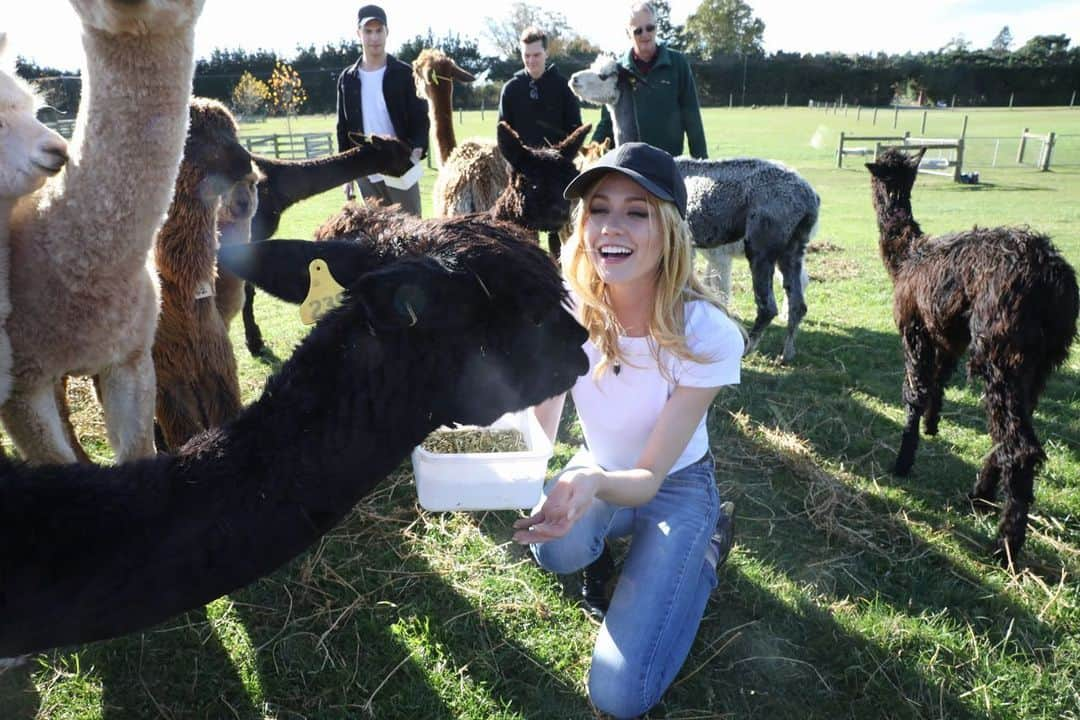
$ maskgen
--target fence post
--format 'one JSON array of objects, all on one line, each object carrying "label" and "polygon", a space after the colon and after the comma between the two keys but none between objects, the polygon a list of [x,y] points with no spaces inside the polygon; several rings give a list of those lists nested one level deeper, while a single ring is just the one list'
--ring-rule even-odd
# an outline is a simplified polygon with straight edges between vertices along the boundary
[{"label": "fence post", "polygon": [[926,126],[928,111],[924,110],[922,117],[921,127],[920,134],[925,136],[926,132]]},{"label": "fence post", "polygon": [[1015,93],[1013,91],[1010,95],[1009,105],[1009,109],[1013,108],[1014,101],[1014,97]]},{"label": "fence post", "polygon": [[729,93],[729,109],[733,109],[733,93]]},{"label": "fence post", "polygon": [[1074,105],[1076,98],[1077,92],[1074,90],[1071,97],[1069,105],[1070,108],[1074,107]]},{"label": "fence post", "polygon": [[784,99],[784,107],[787,108],[788,106],[788,94],[789,93],[785,92]]},{"label": "fence post", "polygon": [[845,132],[841,131],[840,133],[838,150],[837,153],[837,168],[842,168],[843,155],[843,151],[845,139]]},{"label": "fence post", "polygon": [[459,107],[459,124],[463,124],[463,107]]},{"label": "fence post", "polygon": [[1023,164],[1023,158],[1025,151],[1027,138],[1027,134],[1030,128],[1025,127],[1022,132],[1018,147],[1017,160],[1016,159],[1017,164]]},{"label": "fence post", "polygon": [[958,139],[956,151],[956,159],[954,168],[953,179],[954,182],[960,182],[960,177],[962,170],[964,151],[964,144],[965,142],[963,137]]},{"label": "fence post", "polygon": [[878,108],[874,106],[873,113],[872,124],[876,126],[877,115],[878,113]]},{"label": "fence post", "polygon": [[954,93],[952,97],[951,106],[953,108],[955,108],[956,102],[956,94]]},{"label": "fence post", "polygon": [[280,158],[280,153],[279,136],[276,132],[273,136],[274,154],[275,158]]},{"label": "fence post", "polygon": [[844,100],[844,96],[842,92],[840,95],[839,101],[839,105],[843,105]]},{"label": "fence post", "polygon": [[901,111],[898,104],[895,108],[894,114],[893,129],[897,128],[898,122],[899,111]]},{"label": "fence post", "polygon": [[1055,141],[1056,136],[1054,132],[1049,132],[1043,146],[1040,161],[1040,171],[1049,171],[1050,165],[1050,160]]},{"label": "fence post", "polygon": [[966,113],[963,118],[962,127],[960,135],[960,138],[963,139],[966,137],[966,131],[967,129],[969,116]]},{"label": "fence post", "polygon": [[861,106],[860,104],[857,108],[856,120],[857,122],[860,120],[861,116]]}]

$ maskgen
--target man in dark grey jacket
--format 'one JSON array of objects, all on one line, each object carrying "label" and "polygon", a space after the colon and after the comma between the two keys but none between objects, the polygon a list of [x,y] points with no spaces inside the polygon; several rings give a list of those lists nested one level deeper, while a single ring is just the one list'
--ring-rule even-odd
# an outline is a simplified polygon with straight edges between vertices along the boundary
[{"label": "man in dark grey jacket", "polygon": [[[340,75],[337,87],[337,136],[339,153],[357,145],[354,136],[361,134],[392,135],[413,147],[413,161],[418,162],[426,153],[429,141],[429,123],[427,101],[417,96],[410,66],[386,52],[387,25],[385,12],[378,5],[364,5],[358,12],[358,34],[363,50],[361,58]],[[399,203],[404,210],[417,216],[421,214],[419,181],[406,188],[390,187],[381,175],[371,175],[356,181],[364,198],[374,197],[386,204]],[[352,182],[345,186],[346,199],[353,199]]]},{"label": "man in dark grey jacket", "polygon": [[516,73],[503,87],[499,107],[499,120],[507,122],[520,136],[524,144],[535,147],[557,144],[582,124],[579,102],[570,89],[566,80],[554,66],[547,66],[547,35],[533,26],[525,29],[520,37],[520,47],[524,68]]}]

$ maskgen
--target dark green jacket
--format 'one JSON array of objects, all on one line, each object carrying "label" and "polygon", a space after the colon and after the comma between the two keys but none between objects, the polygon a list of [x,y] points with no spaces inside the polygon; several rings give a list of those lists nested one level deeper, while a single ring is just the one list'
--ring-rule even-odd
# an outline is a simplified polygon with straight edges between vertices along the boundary
[{"label": "dark green jacket", "polygon": [[[695,84],[688,62],[683,55],[660,44],[656,61],[645,80],[632,83],[641,141],[662,148],[674,156],[683,155],[683,138],[685,134],[689,144],[689,154],[696,158],[707,158],[707,149]],[[593,136],[594,141],[601,141],[610,137],[614,141],[611,119],[605,107]],[[617,60],[620,65],[639,76],[629,50]]]}]

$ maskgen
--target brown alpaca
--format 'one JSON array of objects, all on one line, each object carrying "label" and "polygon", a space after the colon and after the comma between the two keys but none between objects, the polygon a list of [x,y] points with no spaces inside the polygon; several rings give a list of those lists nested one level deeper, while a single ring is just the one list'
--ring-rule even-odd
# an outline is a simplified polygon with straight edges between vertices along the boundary
[{"label": "brown alpaca", "polygon": [[7,325],[13,353],[12,394],[2,408],[3,422],[22,455],[33,463],[72,462],[77,456],[67,436],[55,393],[63,375],[98,375],[109,440],[118,461],[154,454],[153,419],[155,384],[151,352],[159,309],[157,281],[147,263],[154,237],[170,204],[184,142],[194,63],[194,27],[204,0],[71,0],[81,22],[85,60],[84,87],[66,168],[38,191],[16,203],[11,225],[11,315]]},{"label": "brown alpaca", "polygon": [[219,427],[240,412],[241,402],[236,363],[228,333],[214,299],[217,243],[217,215],[221,196],[239,183],[253,186],[257,177],[248,152],[238,143],[236,125],[228,110],[218,101],[198,98],[191,101],[189,132],[177,180],[173,201],[155,246],[155,260],[160,279],[161,311],[152,353],[157,380],[156,417],[166,447],[178,448],[195,434],[210,427]]},{"label": "brown alpaca", "polygon": [[435,130],[436,149],[440,167],[445,164],[450,154],[457,145],[453,124],[452,113],[453,82],[471,83],[476,79],[472,74],[459,67],[453,60],[437,49],[423,49],[412,64],[414,82],[419,96],[428,100],[429,114],[432,126]]},{"label": "brown alpaca", "polygon": [[440,168],[433,190],[433,212],[436,217],[451,217],[486,211],[492,208],[509,181],[505,162],[496,144],[486,140],[471,139],[458,146],[453,127],[453,79],[471,83],[475,78],[457,66],[453,60],[437,49],[424,49],[413,63],[413,73],[418,95],[428,99],[431,124],[435,131]]},{"label": "brown alpaca", "polygon": [[937,434],[944,386],[969,344],[968,374],[984,379],[989,431],[994,444],[969,496],[979,508],[990,508],[1000,482],[1006,495],[995,550],[1006,565],[1016,560],[1024,542],[1029,508],[1034,499],[1033,478],[1046,456],[1032,426],[1032,415],[1050,373],[1064,362],[1076,333],[1080,301],[1075,273],[1044,235],[1022,228],[982,228],[936,237],[925,236],[912,214],[910,198],[922,152],[912,158],[894,148],[867,165],[872,175],[872,195],[879,225],[881,257],[894,284],[894,317],[902,336],[905,358],[904,400],[907,418],[893,472],[904,477],[910,472],[919,438],[920,416],[928,436]]}]

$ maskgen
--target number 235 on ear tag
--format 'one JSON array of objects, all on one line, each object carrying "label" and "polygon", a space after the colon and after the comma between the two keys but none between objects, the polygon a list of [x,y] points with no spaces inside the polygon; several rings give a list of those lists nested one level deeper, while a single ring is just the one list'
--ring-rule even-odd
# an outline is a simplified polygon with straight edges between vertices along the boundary
[{"label": "number 235 on ear tag", "polygon": [[316,259],[309,262],[309,271],[310,283],[307,295],[300,307],[300,313],[301,321],[305,324],[313,324],[330,311],[342,304],[345,290],[333,277],[325,260]]}]

